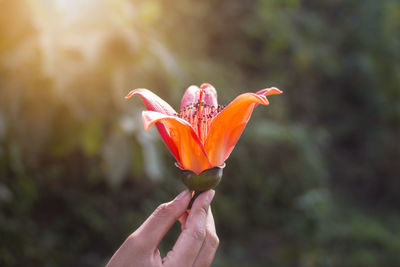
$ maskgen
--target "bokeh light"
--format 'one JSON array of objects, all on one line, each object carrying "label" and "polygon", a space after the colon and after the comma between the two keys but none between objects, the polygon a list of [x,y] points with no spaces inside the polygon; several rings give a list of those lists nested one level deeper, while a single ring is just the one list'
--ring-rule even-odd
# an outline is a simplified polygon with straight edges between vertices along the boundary
[{"label": "bokeh light", "polygon": [[[183,93],[188,86],[209,82],[218,89],[220,103],[227,103],[240,93],[276,86],[285,92],[278,97],[271,97],[270,106],[257,108],[241,139],[226,163],[225,173],[212,205],[221,244],[213,266],[400,266],[399,171],[400,145],[398,141],[400,120],[399,96],[400,80],[400,3],[396,0],[357,0],[297,1],[259,0],[245,1],[147,0],[36,0],[0,1],[0,266],[103,266],[122,242],[161,203],[169,201],[185,187],[179,181],[174,161],[154,129],[145,133],[140,116],[144,107],[139,99],[125,100],[124,96],[134,88],[149,88],[177,109]],[[159,247],[164,254],[175,241],[180,228],[177,224]]]}]

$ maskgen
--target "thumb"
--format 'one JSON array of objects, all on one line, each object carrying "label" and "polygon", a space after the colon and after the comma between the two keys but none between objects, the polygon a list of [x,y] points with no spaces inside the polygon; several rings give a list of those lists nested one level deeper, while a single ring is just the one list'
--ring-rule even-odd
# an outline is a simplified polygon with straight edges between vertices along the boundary
[{"label": "thumb", "polygon": [[142,241],[142,246],[153,249],[155,249],[158,245],[164,236],[172,226],[178,219],[186,210],[191,198],[191,194],[189,190],[185,190],[178,195],[173,201],[166,203],[161,204],[150,216],[137,230],[134,234],[136,238]]}]

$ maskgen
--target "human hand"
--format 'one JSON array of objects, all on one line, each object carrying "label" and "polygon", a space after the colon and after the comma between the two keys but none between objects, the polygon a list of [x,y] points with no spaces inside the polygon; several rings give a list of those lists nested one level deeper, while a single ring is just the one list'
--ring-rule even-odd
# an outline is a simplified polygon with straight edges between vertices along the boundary
[{"label": "human hand", "polygon": [[[130,235],[115,253],[107,265],[107,267],[162,267],[187,267],[192,266],[197,267],[210,266],[214,258],[214,256],[219,244],[219,240],[216,233],[214,221],[211,211],[210,204],[215,194],[215,190],[209,190],[200,194],[194,202],[190,211],[186,210],[192,196],[189,190],[185,190],[172,201],[168,203],[161,204],[153,213],[135,232]],[[162,258],[157,247],[165,235],[177,220],[181,222],[182,231],[171,251],[168,252],[166,256]]]}]

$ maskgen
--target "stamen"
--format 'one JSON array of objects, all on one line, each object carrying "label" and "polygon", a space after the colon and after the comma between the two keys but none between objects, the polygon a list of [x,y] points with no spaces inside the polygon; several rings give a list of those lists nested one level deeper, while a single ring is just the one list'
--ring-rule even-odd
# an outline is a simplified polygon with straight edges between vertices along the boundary
[{"label": "stamen", "polygon": [[200,98],[197,103],[188,105],[182,108],[180,112],[176,114],[176,116],[185,120],[191,124],[198,136],[202,143],[204,144],[207,138],[209,133],[212,120],[217,116],[217,114],[223,110],[225,106],[218,105],[217,107],[208,105],[202,101],[202,94],[200,94]]}]

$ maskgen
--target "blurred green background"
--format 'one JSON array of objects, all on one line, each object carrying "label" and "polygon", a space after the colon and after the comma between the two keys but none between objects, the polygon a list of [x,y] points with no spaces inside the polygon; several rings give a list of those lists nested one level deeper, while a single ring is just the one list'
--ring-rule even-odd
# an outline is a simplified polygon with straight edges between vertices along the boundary
[{"label": "blurred green background", "polygon": [[[218,89],[220,103],[225,104],[241,93],[274,86],[283,90],[285,94],[270,97],[270,107],[258,107],[229,160],[212,206],[221,243],[213,266],[400,266],[400,0],[222,0],[216,1],[168,0],[108,0],[0,0],[0,266],[102,266],[131,232],[161,203],[169,201],[183,189],[173,159],[155,130],[144,131],[140,116],[144,106],[139,99],[124,101],[124,96],[132,89],[140,87],[148,88],[178,108],[182,94],[189,85],[209,82]],[[175,241],[180,228],[177,224],[159,247],[164,254]]]}]

